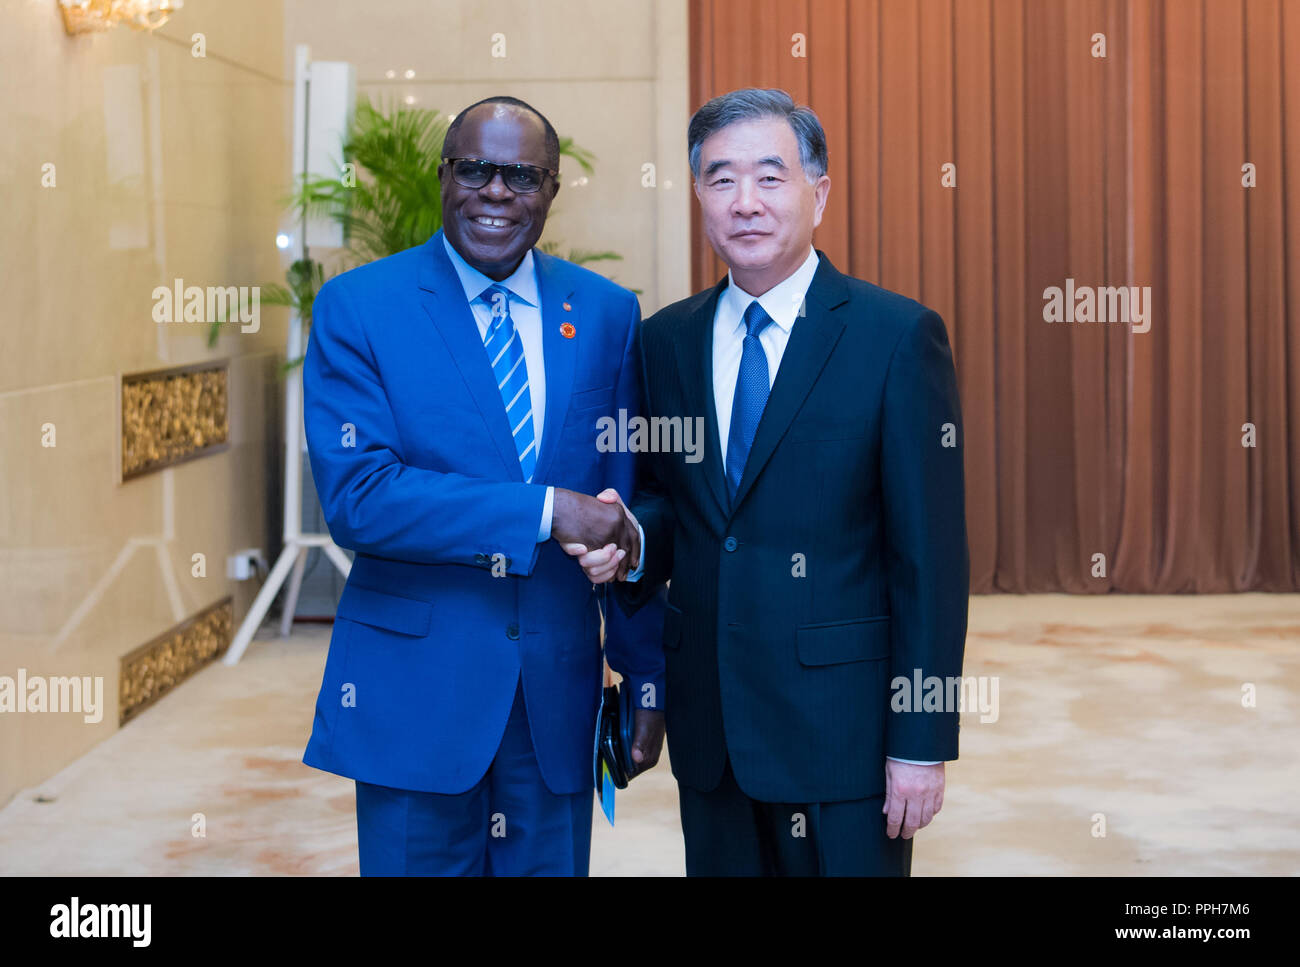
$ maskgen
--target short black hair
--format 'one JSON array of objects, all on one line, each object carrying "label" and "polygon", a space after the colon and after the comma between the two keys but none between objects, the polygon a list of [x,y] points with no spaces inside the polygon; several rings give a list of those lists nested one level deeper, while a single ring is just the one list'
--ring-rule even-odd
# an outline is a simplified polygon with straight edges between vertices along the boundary
[{"label": "short black hair", "polygon": [[480,100],[464,108],[455,115],[444,137],[443,156],[454,157],[451,146],[454,142],[463,120],[473,109],[486,104],[504,104],[523,109],[535,115],[543,124],[545,135],[545,144],[548,165],[553,170],[558,170],[560,162],[560,150],[558,134],[548,118],[534,107],[522,100],[511,96],[499,95]]}]

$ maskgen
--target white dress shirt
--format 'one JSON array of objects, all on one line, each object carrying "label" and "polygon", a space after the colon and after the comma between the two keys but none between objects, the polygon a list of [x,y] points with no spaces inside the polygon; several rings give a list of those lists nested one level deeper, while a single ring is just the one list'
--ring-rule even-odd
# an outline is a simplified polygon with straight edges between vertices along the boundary
[{"label": "white dress shirt", "polygon": [[765,327],[758,337],[767,359],[769,390],[774,382],[793,327],[801,312],[805,296],[818,267],[819,259],[811,245],[807,258],[792,274],[760,296],[755,297],[738,286],[729,272],[728,285],[719,296],[714,319],[712,371],[715,407],[719,432],[720,452],[725,466],[733,404],[746,331],[743,317],[748,306],[756,299],[774,323]]},{"label": "white dress shirt", "polygon": [[[532,250],[528,251],[514,272],[499,284],[467,263],[444,236],[444,246],[461,283],[478,328],[481,341],[485,340],[492,318],[492,306],[479,298],[485,289],[500,284],[510,292],[509,313],[523,347],[528,377],[534,427],[535,451],[540,456],[546,404],[544,355],[540,298]],[[550,538],[554,493],[553,487],[548,487],[537,540],[541,542]]]}]

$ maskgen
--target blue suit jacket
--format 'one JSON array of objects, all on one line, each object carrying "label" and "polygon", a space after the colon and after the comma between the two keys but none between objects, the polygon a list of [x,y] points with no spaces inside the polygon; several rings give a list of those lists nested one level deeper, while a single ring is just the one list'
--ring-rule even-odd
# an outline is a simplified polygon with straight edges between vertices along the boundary
[{"label": "blue suit jacket", "polygon": [[[534,251],[541,303],[547,406],[534,484],[524,483],[505,410],[469,305],[438,233],[426,244],[344,273],[321,287],[303,370],[306,432],[315,484],[332,538],[357,554],[338,608],[305,764],[367,782],[403,789],[452,794],[468,790],[486,773],[502,736],[520,675],[540,771],[551,792],[568,795],[591,787],[593,742],[601,681],[599,592],[555,541],[536,542],[547,484],[591,494],[612,486],[629,495],[636,477],[635,454],[597,451],[597,419],[640,410],[639,306],[634,294],[572,263]],[[618,608],[607,609],[607,657],[637,692],[663,704],[662,602],[630,618]],[[562,322],[573,323],[572,339],[561,334]]]}]

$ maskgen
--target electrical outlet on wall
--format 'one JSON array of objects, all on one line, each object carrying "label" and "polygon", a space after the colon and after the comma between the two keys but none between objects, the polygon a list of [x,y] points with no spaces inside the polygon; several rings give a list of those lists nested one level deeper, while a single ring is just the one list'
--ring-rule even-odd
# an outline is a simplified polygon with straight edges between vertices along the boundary
[{"label": "electrical outlet on wall", "polygon": [[236,552],[227,558],[227,577],[236,580],[246,580],[254,576],[259,565],[264,574],[268,566],[260,548],[247,548]]}]

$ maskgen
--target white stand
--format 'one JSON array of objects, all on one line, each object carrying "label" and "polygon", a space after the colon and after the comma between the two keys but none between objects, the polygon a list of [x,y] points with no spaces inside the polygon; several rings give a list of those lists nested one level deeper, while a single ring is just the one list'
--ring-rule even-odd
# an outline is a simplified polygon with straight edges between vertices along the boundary
[{"label": "white stand", "polygon": [[[287,636],[291,629],[308,553],[313,548],[321,548],[346,580],[351,568],[351,561],[327,534],[303,533],[301,527],[302,458],[305,446],[301,368],[287,378],[285,417],[285,472],[283,549],[235,635],[223,661],[227,665],[235,665],[243,655],[285,580],[289,581],[280,627],[280,636]],[[310,52],[305,44],[296,47],[295,93],[294,172],[309,172],[308,151]],[[288,359],[297,359],[303,354],[303,330],[301,317],[294,312],[290,317],[287,345]],[[307,259],[307,223],[304,219],[297,240],[298,258]],[[310,145],[317,153],[326,146]]]}]

